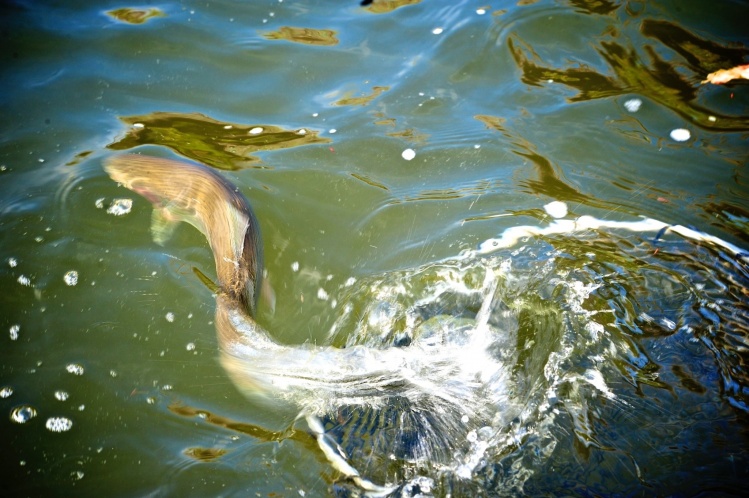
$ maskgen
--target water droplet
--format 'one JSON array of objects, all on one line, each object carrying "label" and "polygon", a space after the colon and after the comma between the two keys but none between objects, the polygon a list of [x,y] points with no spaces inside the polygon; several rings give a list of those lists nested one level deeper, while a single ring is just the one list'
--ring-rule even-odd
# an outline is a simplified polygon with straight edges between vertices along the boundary
[{"label": "water droplet", "polygon": [[255,127],[249,130],[249,134],[255,135],[259,134],[263,132],[263,128],[261,127]]},{"label": "water droplet", "polygon": [[31,286],[31,282],[30,278],[24,275],[20,275],[17,280],[19,284],[26,286]]},{"label": "water droplet", "polygon": [[84,371],[84,367],[78,364],[69,364],[65,367],[68,372],[78,376],[83,375]]},{"label": "water droplet", "polygon": [[297,262],[293,262],[291,265],[291,267],[292,271],[297,272],[299,269],[299,263]]},{"label": "water droplet", "polygon": [[175,316],[173,312],[168,312],[165,316],[166,320],[171,323],[174,322]]},{"label": "water droplet", "polygon": [[432,31],[433,34],[437,35],[443,33],[444,29],[442,28],[434,28]]},{"label": "water droplet", "polygon": [[68,399],[69,398],[69,394],[65,391],[61,390],[56,390],[58,391],[55,391],[54,395],[57,400],[64,401]]},{"label": "water droplet", "polygon": [[638,98],[634,98],[628,100],[624,102],[624,106],[626,110],[633,113],[637,112],[640,108],[642,104],[642,100]]},{"label": "water droplet", "polygon": [[101,209],[103,209],[104,205],[105,198],[100,198],[96,200],[95,203],[96,208]]},{"label": "water droplet", "polygon": [[317,295],[318,299],[325,300],[327,300],[329,296],[328,297],[328,293],[324,290],[325,289],[319,288],[317,292]]},{"label": "water droplet", "polygon": [[410,149],[406,149],[402,152],[402,156],[405,160],[409,161],[412,160],[415,156],[416,154],[414,150],[409,148]]},{"label": "water droplet", "polygon": [[483,15],[487,12],[486,11],[484,8],[480,8],[476,10],[476,13],[479,15]]},{"label": "water droplet", "polygon": [[117,373],[115,370],[110,370],[110,376],[114,378],[117,377],[118,374]]},{"label": "water droplet", "polygon": [[191,342],[186,345],[186,350],[189,351],[194,351],[196,347],[196,345],[192,342]]},{"label": "water droplet", "polygon": [[131,126],[135,129],[142,129],[146,126],[142,123],[135,123]]},{"label": "water droplet", "polygon": [[8,258],[8,264],[11,268],[16,267],[18,263],[16,259],[12,257],[10,258]]},{"label": "water droplet", "polygon": [[74,270],[72,270],[65,273],[64,278],[65,283],[69,286],[75,286],[78,282],[78,272]]},{"label": "water droplet", "polygon": [[11,415],[10,417],[11,421],[21,424],[26,423],[37,415],[37,413],[35,409],[29,405],[23,405],[15,408],[11,411]]},{"label": "water droplet", "polygon": [[13,393],[13,389],[9,386],[5,386],[1,388],[0,389],[0,398],[6,398],[10,397]]},{"label": "water droplet", "polygon": [[10,339],[15,341],[19,338],[20,325],[16,324],[10,327],[9,332]]},{"label": "water droplet", "polygon": [[65,417],[51,417],[46,420],[45,427],[52,432],[66,432],[72,428],[72,421]]},{"label": "water droplet", "polygon": [[84,477],[84,473],[82,471],[78,470],[71,473],[71,476],[73,480],[80,480]]}]

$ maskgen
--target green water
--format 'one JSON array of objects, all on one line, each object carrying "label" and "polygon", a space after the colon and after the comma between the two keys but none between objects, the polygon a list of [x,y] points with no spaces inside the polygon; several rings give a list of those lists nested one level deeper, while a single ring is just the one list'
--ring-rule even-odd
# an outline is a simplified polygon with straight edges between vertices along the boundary
[{"label": "green water", "polygon": [[[268,276],[276,294],[275,312],[263,311],[259,321],[282,344],[366,342],[405,330],[404,315],[418,300],[425,300],[424,321],[473,318],[480,302],[432,298],[446,267],[457,268],[469,286],[479,287],[482,271],[511,263],[500,284],[502,324],[512,341],[514,403],[523,407],[469,479],[456,479],[427,463],[390,459],[386,447],[360,448],[369,435],[330,418],[327,426],[363,472],[379,482],[404,483],[403,496],[416,496],[415,476],[428,477],[433,496],[520,495],[742,495],[747,477],[749,281],[746,259],[677,236],[608,231],[526,241],[477,261],[455,263],[457,256],[513,226],[548,224],[543,206],[553,200],[565,201],[573,214],[628,221],[643,216],[699,229],[742,248],[749,248],[748,176],[749,88],[745,81],[719,86],[700,83],[708,73],[749,61],[746,1],[375,2],[369,10],[354,2],[161,2],[142,24],[118,19],[110,11],[135,5],[106,2],[7,2],[2,8],[0,176],[0,389],[2,484],[7,496],[348,496],[356,491],[330,465],[293,413],[280,413],[242,397],[217,361],[213,295],[192,270],[213,275],[213,255],[200,233],[184,226],[165,247],[152,243],[148,202],[111,181],[101,168],[102,159],[124,150],[197,161],[222,170],[250,200],[263,228]],[[107,210],[118,199],[132,199],[131,212],[117,217]],[[584,378],[591,369],[600,372],[613,398]],[[54,432],[45,426],[55,416],[73,422],[68,431]],[[22,424],[11,417],[22,406],[32,407],[37,416]],[[670,138],[675,129],[689,130],[687,141]],[[63,279],[68,271],[78,272],[75,286]],[[585,299],[572,291],[588,288]]]}]

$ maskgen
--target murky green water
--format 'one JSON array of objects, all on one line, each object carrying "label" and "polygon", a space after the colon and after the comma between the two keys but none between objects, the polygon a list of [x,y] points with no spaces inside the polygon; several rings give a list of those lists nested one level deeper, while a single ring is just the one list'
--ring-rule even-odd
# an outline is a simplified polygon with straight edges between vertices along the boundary
[{"label": "murky green water", "polygon": [[[400,345],[419,337],[442,337],[449,343],[490,304],[488,323],[497,333],[496,357],[506,361],[507,393],[494,418],[471,417],[440,435],[450,454],[418,459],[412,443],[422,436],[392,430],[399,405],[377,411],[346,407],[324,419],[326,431],[366,478],[400,487],[395,495],[741,495],[749,474],[749,355],[749,273],[746,260],[723,247],[667,232],[641,233],[615,228],[524,238],[513,245],[470,257],[466,254],[513,226],[550,226],[543,206],[554,200],[566,202],[572,219],[585,214],[607,220],[637,221],[642,216],[694,228],[744,249],[749,248],[748,181],[749,87],[743,81],[721,86],[700,83],[708,73],[749,61],[746,2],[561,0],[512,2],[375,1],[366,9],[352,2],[164,2],[153,4],[11,2],[3,7],[1,37],[0,244],[0,412],[3,488],[12,496],[350,496],[358,490],[332,467],[293,410],[279,411],[242,397],[217,361],[213,295],[192,270],[213,275],[213,255],[200,233],[186,226],[164,247],[152,243],[148,202],[108,179],[101,160],[122,150],[197,161],[222,170],[251,201],[264,233],[267,273],[277,296],[275,312],[263,311],[259,321],[281,343]],[[130,212],[117,217],[118,198],[132,200]],[[689,131],[685,141],[671,138],[678,128]]]}]

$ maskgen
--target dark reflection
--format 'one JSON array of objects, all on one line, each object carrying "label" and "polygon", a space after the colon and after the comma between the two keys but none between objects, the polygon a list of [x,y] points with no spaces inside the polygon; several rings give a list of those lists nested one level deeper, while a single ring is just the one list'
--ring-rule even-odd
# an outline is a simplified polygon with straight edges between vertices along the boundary
[{"label": "dark reflection", "polygon": [[[167,407],[171,412],[183,417],[189,418],[198,417],[205,423],[233,431],[237,433],[251,437],[262,442],[279,442],[290,440],[299,444],[309,453],[317,456],[318,461],[327,465],[327,460],[314,437],[307,431],[294,429],[293,425],[282,431],[274,431],[252,424],[237,421],[214,414],[209,411],[174,403]],[[212,456],[217,452],[226,451],[211,449],[207,450],[200,448],[191,448],[186,451],[187,455],[200,460],[205,460],[198,457]],[[324,472],[321,477],[329,479],[329,483],[335,482]],[[215,455],[214,459],[219,457],[223,455]]]},{"label": "dark reflection", "polygon": [[168,147],[183,156],[218,169],[235,170],[250,167],[261,167],[261,159],[251,154],[258,151],[276,150],[312,144],[330,143],[329,139],[319,137],[317,131],[306,129],[287,130],[273,125],[245,125],[218,121],[198,113],[184,114],[178,113],[157,112],[146,115],[120,117],[130,128],[124,137],[107,147],[116,150],[124,150],[144,145],[160,145]]},{"label": "dark reflection", "polygon": [[372,88],[372,92],[371,94],[359,97],[353,97],[341,99],[335,102],[334,105],[341,106],[364,106],[368,104],[378,96],[382,93],[389,90],[391,88],[388,86],[376,86]]},{"label": "dark reflection", "polygon": [[644,35],[656,39],[682,56],[694,71],[700,74],[706,74],[720,69],[724,69],[745,63],[746,58],[749,54],[749,49],[742,47],[726,47],[709,40],[702,39],[671,22],[659,20],[643,20],[641,31]]},{"label": "dark reflection", "polygon": [[707,392],[707,390],[703,385],[698,382],[687,372],[679,365],[672,365],[671,369],[674,374],[679,378],[683,387],[688,390],[698,394],[703,394]]},{"label": "dark reflection", "polygon": [[107,14],[117,20],[125,23],[134,24],[141,24],[152,18],[166,16],[163,12],[156,8],[141,9],[133,8],[121,8],[114,10],[108,11]]},{"label": "dark reflection", "polygon": [[330,46],[337,45],[339,42],[335,35],[337,34],[335,30],[305,28],[284,26],[273,32],[268,32],[263,35],[266,39],[273,40],[284,40],[297,43],[322,46]]},{"label": "dark reflection", "polygon": [[582,193],[577,189],[569,185],[562,179],[561,175],[548,159],[537,153],[534,146],[522,137],[515,136],[505,128],[503,118],[487,115],[477,115],[473,117],[485,124],[487,128],[497,130],[510,140],[515,147],[512,152],[528,160],[535,165],[536,179],[531,179],[520,182],[521,186],[525,186],[531,193],[545,195],[557,200],[567,201],[594,206],[604,207],[606,204]]},{"label": "dark reflection", "polygon": [[508,46],[516,63],[521,70],[523,83],[540,87],[550,80],[578,90],[579,94],[569,99],[570,103],[633,93],[643,95],[671,109],[694,124],[706,129],[718,131],[749,131],[749,116],[726,116],[695,104],[698,88],[695,83],[702,80],[709,72],[720,67],[730,67],[749,52],[745,49],[731,49],[701,39],[668,22],[646,21],[643,25],[643,33],[656,38],[682,55],[690,53],[688,60],[696,74],[690,79],[679,70],[681,63],[664,61],[651,45],[642,46],[650,61],[643,61],[635,48],[612,41],[600,41],[598,50],[613,72],[613,76],[603,75],[586,66],[561,69],[545,66],[531,47],[517,36],[511,36],[508,40]]},{"label": "dark reflection", "polygon": [[220,427],[244,434],[265,442],[278,442],[286,439],[290,439],[302,442],[310,442],[315,449],[317,445],[313,438],[305,432],[300,432],[296,431],[291,428],[281,432],[269,430],[256,425],[239,422],[214,414],[208,411],[176,403],[168,406],[168,409],[175,414],[185,417],[198,417],[207,423]]},{"label": "dark reflection", "polygon": [[591,14],[607,15],[619,8],[619,5],[609,0],[569,0],[569,3],[577,9],[580,12]]},{"label": "dark reflection", "polygon": [[[700,205],[709,216],[710,222],[715,226],[730,233],[739,239],[746,240],[749,236],[749,211],[745,207],[724,201],[725,202],[709,203]],[[747,294],[749,297],[749,290]]]}]

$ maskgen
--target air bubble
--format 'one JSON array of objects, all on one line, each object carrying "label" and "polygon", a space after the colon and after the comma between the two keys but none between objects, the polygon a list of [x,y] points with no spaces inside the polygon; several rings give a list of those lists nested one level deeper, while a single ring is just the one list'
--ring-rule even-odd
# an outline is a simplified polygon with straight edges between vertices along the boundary
[{"label": "air bubble", "polygon": [[75,286],[78,282],[78,272],[74,270],[72,270],[65,273],[64,278],[65,283],[69,286]]},{"label": "air bubble", "polygon": [[107,213],[117,216],[122,216],[127,214],[131,212],[132,206],[132,199],[126,198],[113,199],[112,203],[107,210]]},{"label": "air bubble", "polygon": [[14,408],[11,412],[10,419],[14,422],[21,424],[25,423],[32,419],[32,418],[36,417],[37,413],[35,409],[29,405],[24,405]]}]

